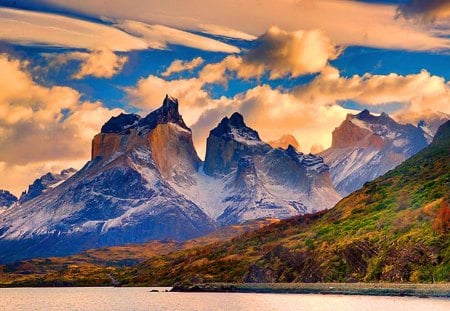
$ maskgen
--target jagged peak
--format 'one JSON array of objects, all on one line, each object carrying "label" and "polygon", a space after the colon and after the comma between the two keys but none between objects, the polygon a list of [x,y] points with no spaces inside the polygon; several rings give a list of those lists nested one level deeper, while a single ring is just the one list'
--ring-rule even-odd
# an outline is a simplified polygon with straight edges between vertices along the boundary
[{"label": "jagged peak", "polygon": [[102,126],[101,131],[103,133],[120,133],[130,128],[137,124],[137,123],[141,118],[140,116],[136,114],[131,114],[121,113],[117,116],[113,116]]},{"label": "jagged peak", "polygon": [[178,100],[174,98],[167,94],[161,107],[155,110],[150,113],[144,118],[139,121],[138,127],[149,130],[153,129],[159,124],[175,123],[185,129],[190,130],[184,122],[182,117],[179,112],[178,105]]},{"label": "jagged peak", "polygon": [[245,124],[244,117],[240,113],[236,112],[231,115],[231,118],[225,117],[222,119],[217,127],[211,130],[210,134],[219,137],[227,137],[233,139],[237,141],[241,141],[245,140],[262,142],[259,136],[258,132],[252,129]]},{"label": "jagged peak", "polygon": [[141,131],[154,129],[158,124],[174,123],[185,129],[190,130],[184,122],[179,112],[177,99],[167,94],[164,99],[162,105],[157,109],[153,111],[143,118],[136,114],[131,114],[121,113],[117,116],[113,117],[102,126],[101,131],[103,133],[128,133],[130,129],[139,128]]}]

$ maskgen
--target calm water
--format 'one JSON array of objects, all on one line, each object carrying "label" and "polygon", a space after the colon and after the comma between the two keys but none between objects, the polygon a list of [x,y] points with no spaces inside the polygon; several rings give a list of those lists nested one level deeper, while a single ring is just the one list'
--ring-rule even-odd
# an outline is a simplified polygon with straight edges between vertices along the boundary
[{"label": "calm water", "polygon": [[385,311],[392,310],[419,311],[450,310],[450,299],[394,297],[349,296],[333,295],[264,294],[218,293],[152,293],[150,288],[16,288],[12,289],[0,289],[0,310],[37,310],[41,311],[66,310],[195,310],[203,311],[222,310],[230,311],[239,310],[306,310],[310,311],[323,310],[380,310]]}]

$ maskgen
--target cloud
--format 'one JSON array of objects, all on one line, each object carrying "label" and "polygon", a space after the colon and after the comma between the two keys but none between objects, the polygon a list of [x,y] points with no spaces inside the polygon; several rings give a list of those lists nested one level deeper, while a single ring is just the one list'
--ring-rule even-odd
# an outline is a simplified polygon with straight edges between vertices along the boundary
[{"label": "cloud", "polygon": [[86,21],[54,14],[27,11],[3,8],[0,8],[0,40],[26,45],[34,45],[38,44],[69,48],[79,48],[91,50],[106,49],[116,51],[128,51],[138,49],[147,49],[147,43],[141,39],[130,35],[113,27],[101,24]]},{"label": "cloud", "polygon": [[224,98],[216,100],[213,106],[205,111],[191,127],[194,134],[194,142],[200,155],[204,155],[205,149],[205,142],[210,130],[216,126],[223,117],[237,111],[243,114],[248,125],[258,131],[262,139],[266,141],[274,140],[286,133],[292,134],[297,140],[302,142],[301,149],[305,152],[309,152],[311,146],[319,142],[327,146],[331,145],[331,131],[343,121],[349,110],[338,105],[324,106],[313,106],[307,105],[291,93],[272,88],[267,85],[261,85],[228,99]]},{"label": "cloud", "polygon": [[110,78],[120,72],[129,58],[126,56],[119,56],[112,51],[104,49],[87,52],[71,52],[59,54],[44,54],[50,61],[48,66],[54,67],[55,66],[61,66],[70,61],[77,61],[81,62],[79,70],[71,77],[75,79],[82,79],[87,76],[91,76],[99,78]]},{"label": "cloud", "polygon": [[[71,163],[89,159],[90,152],[90,143],[93,136],[110,117],[119,113],[121,109],[108,109],[98,102],[84,102],[80,100],[81,94],[72,88],[59,86],[45,87],[34,82],[27,70],[27,63],[16,59],[12,59],[4,54],[0,54],[0,160],[4,172],[22,171],[24,167],[44,167],[47,162]],[[21,183],[12,186],[24,188],[33,178],[29,175],[24,175]],[[4,176],[0,170],[3,180]],[[6,179],[3,184],[7,183]]]},{"label": "cloud", "polygon": [[257,37],[228,27],[211,24],[199,24],[198,27],[205,33],[214,35],[219,36],[231,38],[244,40],[248,41],[252,41],[256,39]]},{"label": "cloud", "polygon": [[256,40],[255,47],[247,51],[241,56],[230,55],[218,63],[206,65],[200,73],[200,79],[208,83],[225,83],[227,78],[227,73],[235,73],[240,78],[246,79],[255,78],[259,78],[268,71],[270,80],[288,76],[293,77],[321,71],[327,65],[329,60],[335,59],[341,52],[322,31],[316,30],[288,32],[279,28],[274,26]]},{"label": "cloud", "polygon": [[162,25],[153,25],[131,20],[112,21],[112,24],[103,24],[51,13],[46,13],[4,8],[0,8],[0,40],[23,45],[45,45],[68,48],[78,48],[96,51],[103,50],[124,52],[132,50],[155,49],[166,49],[168,44],[182,45],[202,50],[229,53],[236,53],[240,51],[237,47],[200,35]]},{"label": "cloud", "polygon": [[204,61],[200,56],[189,61],[176,60],[172,62],[166,70],[161,74],[163,77],[167,77],[173,74],[173,73],[177,73],[185,71],[191,71],[201,65]]},{"label": "cloud", "polygon": [[[136,87],[127,89],[132,105],[148,111],[158,107],[164,95],[168,93],[178,98],[180,103],[180,110],[188,125],[192,127],[194,142],[199,153],[203,157],[205,150],[205,142],[210,130],[215,127],[223,116],[239,111],[244,115],[248,124],[260,132],[262,138],[267,141],[276,139],[287,132],[293,135],[302,143],[303,152],[308,152],[312,149],[316,151],[330,146],[332,130],[339,125],[348,113],[353,111],[343,108],[340,104],[345,101],[354,101],[366,106],[382,108],[393,103],[399,104],[397,110],[392,113],[403,122],[415,122],[418,116],[428,116],[430,111],[450,113],[450,84],[441,77],[432,75],[428,71],[424,70],[416,74],[404,75],[395,74],[377,75],[366,74],[362,76],[343,77],[337,69],[327,65],[317,77],[308,83],[289,90],[274,89],[268,85],[261,85],[231,97],[212,98],[205,89],[206,84],[218,77],[204,76],[204,71],[200,72],[198,78],[172,80],[168,81],[156,76],[150,76],[139,81]],[[223,72],[213,66],[220,66],[224,62],[238,62],[239,58],[235,56],[228,56],[221,62],[213,64],[209,73],[223,76]]]},{"label": "cloud", "polygon": [[365,105],[380,106],[395,103],[403,104],[402,112],[404,113],[413,111],[418,112],[430,109],[434,111],[441,111],[446,113],[450,113],[450,87],[443,77],[431,75],[428,71],[424,70],[417,74],[401,75],[394,73],[386,75],[376,75],[366,74],[362,76],[356,75],[347,78],[341,77],[339,71],[335,68],[331,67],[327,67],[321,74],[308,84],[297,87],[293,92],[301,100],[306,103],[317,105],[328,105],[337,104],[340,102],[352,100]]},{"label": "cloud", "polygon": [[135,87],[130,87],[125,89],[132,105],[139,108],[145,113],[152,111],[160,106],[165,95],[169,94],[174,97],[179,98],[182,103],[180,106],[180,111],[187,124],[191,124],[196,121],[203,111],[209,107],[213,101],[207,92],[203,89],[204,83],[197,78],[172,80],[168,81],[153,75],[149,75],[148,77],[140,79]]},{"label": "cloud", "polygon": [[106,16],[111,18],[135,20],[150,24],[160,24],[192,31],[204,31],[204,25],[214,25],[218,27],[234,29],[247,34],[258,36],[265,32],[272,24],[288,31],[296,31],[300,29],[320,29],[328,34],[332,41],[341,46],[354,45],[391,49],[424,50],[450,49],[450,39],[437,35],[432,27],[408,22],[404,20],[395,18],[397,6],[359,1],[325,0],[318,1],[310,0],[295,1],[291,0],[256,0],[238,1],[200,0],[194,2],[177,0],[164,2],[158,1],[134,0],[132,6],[128,0],[116,0],[104,6],[104,0],[28,0],[22,6],[40,8],[44,7],[74,12],[91,16]]},{"label": "cloud", "polygon": [[437,20],[442,20],[450,18],[450,2],[447,0],[411,0],[408,2],[400,5],[398,9],[398,15],[403,17],[407,19],[416,19],[427,22],[433,22]]},{"label": "cloud", "polygon": [[173,28],[161,25],[153,25],[131,20],[125,20],[118,23],[116,26],[130,34],[143,39],[151,48],[158,49],[166,49],[168,44],[173,44],[186,46],[207,51],[230,53],[238,53],[241,51],[237,47],[209,38]]},{"label": "cloud", "polygon": [[[238,69],[240,77],[251,76],[257,73],[268,71],[271,79],[280,78],[286,76],[298,77],[305,74],[317,72],[327,65],[328,61],[336,58],[341,52],[321,30],[297,31],[289,32],[274,26],[256,40],[256,47],[248,51],[243,57],[243,69]],[[249,73],[246,72],[247,67],[254,67]]]}]

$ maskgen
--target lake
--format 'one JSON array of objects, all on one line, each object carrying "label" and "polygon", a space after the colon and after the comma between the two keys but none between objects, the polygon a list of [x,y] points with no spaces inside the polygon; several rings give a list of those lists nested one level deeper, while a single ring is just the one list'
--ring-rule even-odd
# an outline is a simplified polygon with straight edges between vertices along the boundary
[{"label": "lake", "polygon": [[[150,292],[153,288],[9,288],[0,290],[0,310],[36,310],[40,311],[67,310],[194,310],[202,311],[221,310],[231,311],[238,310],[306,310],[311,311],[334,310],[362,310],[369,311],[374,310],[419,311],[450,310],[450,299],[402,297],[357,296],[302,294],[262,294],[240,293],[188,293]],[[167,288],[156,288],[161,291]]]}]

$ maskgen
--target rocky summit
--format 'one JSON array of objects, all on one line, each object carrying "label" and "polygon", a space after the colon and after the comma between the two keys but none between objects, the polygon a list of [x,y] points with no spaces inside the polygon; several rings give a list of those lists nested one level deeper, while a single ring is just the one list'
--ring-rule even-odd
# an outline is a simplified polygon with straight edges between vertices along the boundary
[{"label": "rocky summit", "polygon": [[290,144],[286,149],[274,148],[261,140],[257,132],[246,125],[243,116],[238,113],[224,118],[208,137],[205,163],[200,160],[193,145],[191,130],[187,127],[178,111],[178,101],[167,95],[161,107],[144,117],[134,114],[121,114],[110,119],[93,139],[91,160],[78,172],[45,175],[32,184],[15,207],[2,212],[3,221],[0,227],[0,261],[9,261],[26,258],[72,254],[90,248],[166,239],[185,240],[206,234],[224,225],[242,223],[248,220],[271,217],[282,218],[330,208],[340,199],[331,182],[328,167],[320,156],[300,153]]},{"label": "rocky summit", "polygon": [[6,209],[7,208],[11,206],[17,201],[17,197],[8,191],[6,190],[0,190],[0,213]]},{"label": "rocky summit", "polygon": [[195,182],[191,185],[178,185],[177,189],[203,209],[221,225],[226,225],[243,222],[247,220],[268,217],[283,218],[314,211],[330,208],[341,198],[334,189],[329,174],[329,169],[321,157],[314,155],[306,155],[298,151],[291,145],[286,149],[274,148],[261,140],[257,132],[246,125],[243,116],[235,112],[231,117],[224,117],[216,128],[212,129],[207,140],[206,156],[203,168],[195,177]]},{"label": "rocky summit", "polygon": [[364,183],[375,179],[398,165],[428,145],[427,134],[421,128],[408,124],[404,125],[398,123],[385,113],[378,115],[371,114],[367,109],[356,115],[349,114],[339,127],[332,132],[332,147],[320,153],[330,168],[330,172],[333,183],[340,194],[346,195],[362,187]]},{"label": "rocky summit", "polygon": [[154,239],[167,239],[184,240],[203,235],[216,229],[216,223],[196,205],[174,189],[169,182],[180,182],[189,184],[192,180],[191,175],[198,170],[200,162],[192,143],[191,131],[187,128],[178,112],[178,103],[167,96],[162,106],[144,118],[133,115],[121,115],[107,122],[100,133],[94,137],[92,145],[92,159],[83,168],[61,184],[48,190],[36,197],[2,213],[3,221],[0,226],[0,261],[9,261],[25,258],[71,254],[90,248],[144,242]]}]

